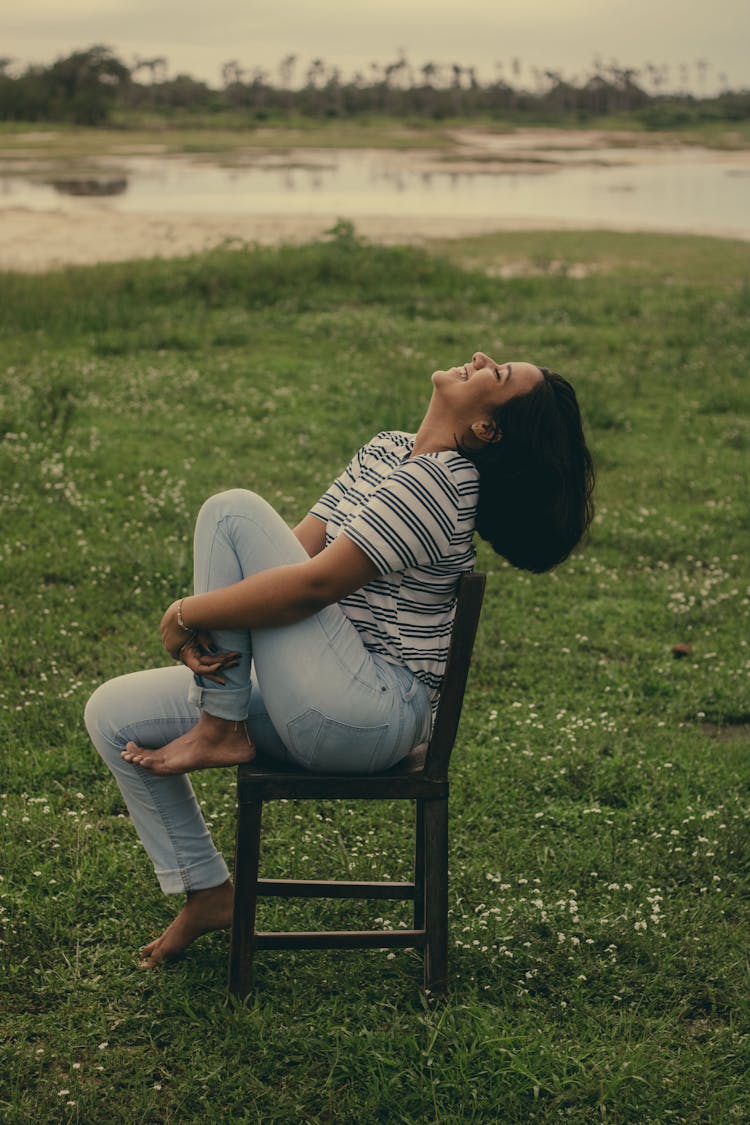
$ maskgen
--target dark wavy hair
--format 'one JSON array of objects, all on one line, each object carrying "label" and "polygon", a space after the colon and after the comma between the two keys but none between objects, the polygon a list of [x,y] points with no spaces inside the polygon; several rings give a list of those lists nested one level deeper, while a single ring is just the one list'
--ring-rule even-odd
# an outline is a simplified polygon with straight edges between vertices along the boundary
[{"label": "dark wavy hair", "polygon": [[500,440],[475,451],[460,447],[460,451],[476,464],[481,476],[476,528],[481,537],[514,566],[537,573],[546,572],[564,560],[584,536],[592,522],[594,474],[591,456],[585,442],[579,407],[573,387],[565,378],[542,367],[542,379],[530,392],[510,398],[494,412],[493,419],[502,435]]}]

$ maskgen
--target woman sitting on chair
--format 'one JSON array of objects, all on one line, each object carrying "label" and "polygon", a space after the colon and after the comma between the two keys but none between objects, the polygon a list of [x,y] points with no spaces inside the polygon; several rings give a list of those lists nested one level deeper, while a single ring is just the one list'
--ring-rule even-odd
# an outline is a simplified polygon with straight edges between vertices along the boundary
[{"label": "woman sitting on chair", "polygon": [[429,737],[449,643],[457,581],[474,566],[473,530],[515,566],[542,573],[564,560],[584,535],[592,516],[593,474],[574,390],[564,378],[526,362],[497,363],[479,351],[468,364],[432,373],[432,398],[417,433],[383,432],[363,447],[294,531],[255,493],[237,489],[210,498],[201,509],[194,533],[194,593],[170,605],[161,622],[162,641],[178,665],[124,675],[99,687],[87,704],[85,722],[96,748],[116,777],[134,824],[165,893],[188,893],[182,911],[161,937],[144,948],[141,964],[150,968],[180,952],[202,933],[230,925],[233,893],[227,867],[212,842],[186,775],[190,771],[251,761],[257,752],[323,772],[368,773],[388,769]]}]

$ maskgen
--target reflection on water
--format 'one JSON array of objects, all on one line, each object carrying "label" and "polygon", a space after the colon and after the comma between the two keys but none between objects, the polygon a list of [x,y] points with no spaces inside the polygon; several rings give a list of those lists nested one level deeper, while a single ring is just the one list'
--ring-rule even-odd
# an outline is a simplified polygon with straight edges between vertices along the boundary
[{"label": "reflection on water", "polygon": [[75,178],[53,179],[45,182],[58,193],[78,197],[108,197],[121,195],[128,189],[128,181],[126,177],[110,179],[88,178]]},{"label": "reflection on water", "polygon": [[351,218],[374,215],[556,221],[712,231],[733,230],[750,235],[747,183],[748,157],[746,153],[714,153],[693,149],[603,149],[542,153],[505,153],[490,150],[464,156],[371,150],[308,150],[283,154],[255,153],[230,167],[181,157],[123,157],[102,173],[33,178],[0,163],[0,207],[19,206],[41,210],[102,206],[129,213],[220,215],[330,215]]}]

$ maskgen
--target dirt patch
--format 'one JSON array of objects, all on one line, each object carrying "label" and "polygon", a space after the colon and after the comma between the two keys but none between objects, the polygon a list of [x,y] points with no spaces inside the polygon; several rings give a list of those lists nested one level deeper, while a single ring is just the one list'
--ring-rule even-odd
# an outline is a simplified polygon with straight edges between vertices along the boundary
[{"label": "dirt patch", "polygon": [[732,741],[750,738],[750,717],[746,716],[734,717],[728,716],[721,722],[705,721],[701,723],[701,729],[711,737],[721,741]]}]

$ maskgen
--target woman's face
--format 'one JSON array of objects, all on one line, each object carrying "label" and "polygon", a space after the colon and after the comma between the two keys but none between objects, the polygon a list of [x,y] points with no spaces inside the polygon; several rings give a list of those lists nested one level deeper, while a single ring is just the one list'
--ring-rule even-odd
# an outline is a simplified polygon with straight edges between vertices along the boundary
[{"label": "woman's face", "polygon": [[471,361],[461,366],[435,371],[431,377],[435,391],[449,408],[456,414],[456,418],[469,426],[478,420],[491,418],[496,409],[511,398],[531,391],[543,378],[540,369],[531,363],[516,361],[498,363],[483,352],[475,352]]}]

